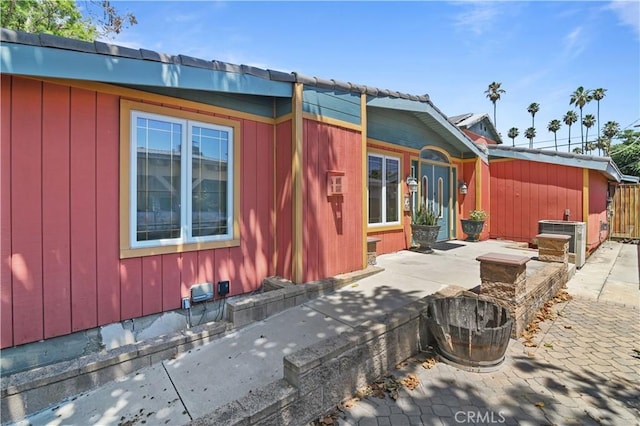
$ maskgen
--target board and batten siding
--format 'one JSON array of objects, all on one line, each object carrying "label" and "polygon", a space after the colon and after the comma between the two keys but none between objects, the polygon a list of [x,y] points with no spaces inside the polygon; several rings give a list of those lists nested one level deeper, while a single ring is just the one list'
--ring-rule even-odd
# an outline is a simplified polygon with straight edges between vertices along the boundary
[{"label": "board and batten siding", "polygon": [[[141,316],[179,308],[181,297],[188,295],[190,286],[198,282],[231,280],[231,295],[249,292],[258,288],[263,278],[273,274],[274,234],[274,132],[271,124],[203,111],[197,112],[241,121],[240,214],[240,245],[235,247],[119,259],[119,95],[2,74],[1,79],[2,124],[1,237],[1,347],[5,348]],[[163,106],[180,108],[180,101]]]},{"label": "board and batten siding", "polygon": [[[303,221],[304,269],[303,282],[311,281],[338,274],[363,269],[362,256],[364,232],[362,228],[362,220],[363,210],[361,192],[363,186],[362,179],[362,145],[360,132],[305,119],[303,123],[304,144],[303,151]],[[337,170],[345,172],[346,184],[345,195],[327,197],[327,174],[328,170]]]},{"label": "board and batten siding", "polygon": [[530,242],[538,233],[538,220],[563,220],[566,208],[570,211],[569,220],[583,221],[582,205],[583,169],[579,168],[545,163],[517,160],[490,161],[490,210],[489,215],[491,238],[512,240],[522,242]]},{"label": "board and batten siding", "polygon": [[601,243],[607,239],[609,233],[607,225],[608,221],[607,200],[609,182],[606,177],[597,171],[588,170],[588,182],[589,198],[587,226],[587,253],[595,250]]},{"label": "board and batten siding", "polygon": [[292,121],[288,120],[276,125],[276,136],[275,183],[277,189],[275,197],[275,214],[276,218],[275,222],[276,244],[275,257],[274,261],[276,274],[290,280],[292,276],[293,251],[292,242],[293,235],[292,222],[293,218],[292,203],[292,147]]}]

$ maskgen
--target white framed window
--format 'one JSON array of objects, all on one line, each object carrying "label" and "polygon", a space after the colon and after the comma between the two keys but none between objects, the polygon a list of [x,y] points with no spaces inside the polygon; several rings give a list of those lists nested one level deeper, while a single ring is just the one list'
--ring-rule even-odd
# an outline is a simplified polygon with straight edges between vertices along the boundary
[{"label": "white framed window", "polygon": [[373,226],[378,225],[396,225],[400,224],[400,214],[401,210],[400,201],[400,158],[373,153],[368,153],[368,224]]},{"label": "white framed window", "polygon": [[129,240],[131,248],[170,246],[231,240],[234,236],[234,128],[230,127],[131,109],[130,115]]}]

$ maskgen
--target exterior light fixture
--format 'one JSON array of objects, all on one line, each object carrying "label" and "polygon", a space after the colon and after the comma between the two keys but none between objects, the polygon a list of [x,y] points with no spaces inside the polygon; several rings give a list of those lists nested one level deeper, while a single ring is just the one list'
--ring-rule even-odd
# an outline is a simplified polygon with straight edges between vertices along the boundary
[{"label": "exterior light fixture", "polygon": [[462,181],[460,182],[459,183],[459,190],[460,194],[465,195],[466,195],[468,191],[468,187],[466,183],[467,182]]},{"label": "exterior light fixture", "polygon": [[411,193],[416,193],[418,189],[418,184],[417,179],[411,176],[409,176],[406,178],[406,182],[408,186],[410,194]]}]

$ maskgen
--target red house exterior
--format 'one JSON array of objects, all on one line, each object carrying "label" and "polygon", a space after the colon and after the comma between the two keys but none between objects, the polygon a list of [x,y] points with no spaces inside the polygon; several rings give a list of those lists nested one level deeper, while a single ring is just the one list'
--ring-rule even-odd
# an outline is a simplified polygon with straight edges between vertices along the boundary
[{"label": "red house exterior", "polygon": [[[562,158],[542,152],[521,152],[471,138],[491,139],[471,129],[460,130],[428,98],[305,76],[110,45],[2,30],[1,56],[0,308],[2,349],[179,308],[195,283],[230,281],[230,297],[257,291],[265,277],[277,274],[299,284],[367,267],[367,237],[379,237],[378,254],[410,248],[410,211],[423,202],[441,211],[441,241],[465,238],[458,220],[477,208],[490,213],[482,238],[501,238],[530,242],[539,219],[562,219],[565,209],[571,210],[571,220],[587,220],[591,250],[607,235],[600,223],[606,221],[607,181],[620,179],[611,161],[579,156]],[[411,175],[419,181],[418,194],[410,194],[405,180]],[[332,176],[341,176],[339,190],[332,186]],[[458,190],[463,183],[469,189],[465,195]]]}]

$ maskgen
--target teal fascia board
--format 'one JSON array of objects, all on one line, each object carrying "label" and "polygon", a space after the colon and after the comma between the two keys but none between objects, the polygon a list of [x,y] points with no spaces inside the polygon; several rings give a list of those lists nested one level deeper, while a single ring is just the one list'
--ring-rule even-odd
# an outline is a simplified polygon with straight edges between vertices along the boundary
[{"label": "teal fascia board", "polygon": [[303,111],[309,113],[331,118],[358,125],[361,125],[360,95],[352,93],[343,92],[315,87],[311,87],[305,86],[303,90]]},{"label": "teal fascia board", "polygon": [[430,125],[437,126],[441,129],[433,129],[443,137],[449,144],[454,145],[463,146],[468,151],[481,158],[483,162],[488,163],[488,158],[487,154],[483,152],[454,125],[449,122],[444,115],[429,103],[400,98],[382,97],[375,97],[369,96],[367,100],[367,106],[383,108],[411,112],[419,116],[422,115],[427,118]]},{"label": "teal fascia board", "polygon": [[4,73],[37,77],[59,78],[103,82],[108,83],[182,88],[279,97],[292,97],[292,83],[274,81],[242,73],[233,73],[168,63],[119,57],[36,46],[4,43],[0,47],[0,70]]}]

